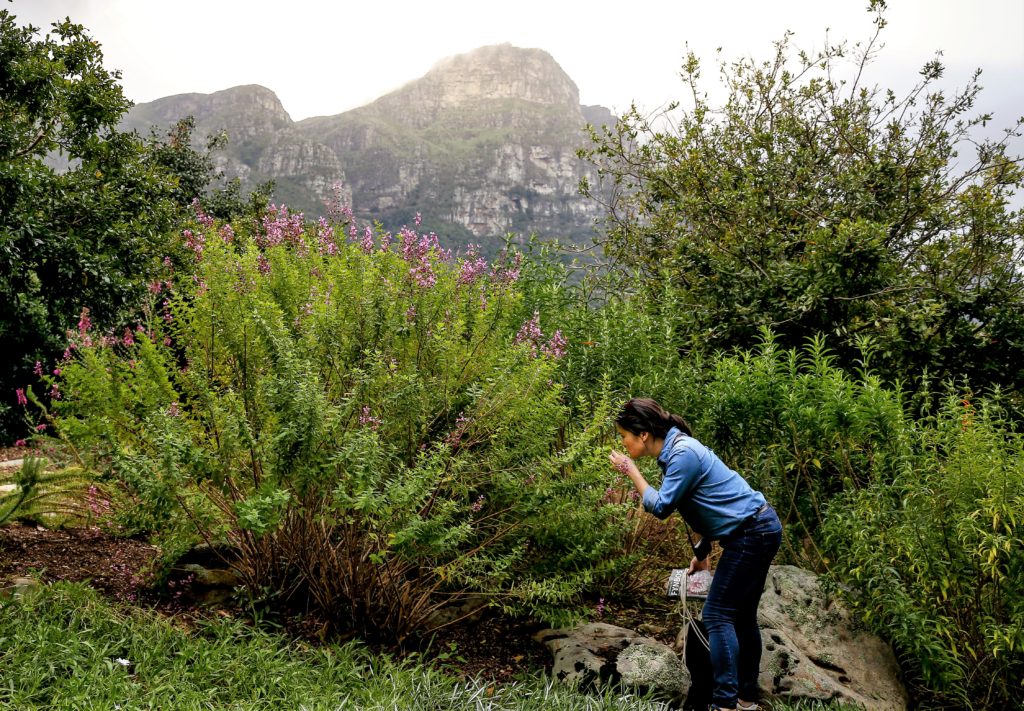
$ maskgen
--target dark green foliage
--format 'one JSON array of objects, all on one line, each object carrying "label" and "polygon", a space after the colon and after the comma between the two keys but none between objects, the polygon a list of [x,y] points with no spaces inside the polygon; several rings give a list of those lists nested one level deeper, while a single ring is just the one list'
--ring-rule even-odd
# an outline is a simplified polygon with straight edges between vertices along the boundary
[{"label": "dark green foliage", "polygon": [[[81,26],[68,22],[56,23],[52,34],[40,39],[32,27],[18,27],[13,16],[5,10],[0,11],[0,337],[5,345],[0,361],[0,441],[7,442],[19,433],[20,412],[14,408],[13,389],[28,387],[35,379],[31,371],[36,360],[49,370],[66,345],[65,330],[74,327],[83,308],[90,308],[93,321],[110,325],[129,319],[145,286],[152,262],[165,253],[165,236],[174,223],[173,179],[146,158],[138,138],[115,131],[116,122],[129,105],[117,82],[119,75],[103,69],[100,49]],[[43,158],[56,151],[73,165],[63,174],[48,168]]]},{"label": "dark green foliage", "polygon": [[146,142],[148,159],[177,179],[171,190],[171,198],[180,206],[188,205],[202,195],[204,211],[214,217],[227,220],[245,216],[257,218],[268,205],[270,197],[274,190],[274,181],[263,183],[246,196],[242,193],[240,178],[235,178],[225,183],[223,173],[216,169],[213,154],[225,149],[229,141],[229,135],[224,131],[208,136],[205,150],[197,150],[193,145],[193,134],[195,130],[195,119],[189,115],[170,127],[166,136],[160,136],[154,128]]},{"label": "dark green foliage", "polygon": [[[936,60],[925,65],[919,84],[905,96],[862,85],[860,76],[874,51],[876,37],[865,47],[829,47],[817,56],[793,51],[787,38],[778,43],[775,56],[761,64],[745,59],[721,70],[730,97],[719,110],[708,105],[700,88],[701,66],[694,55],[686,58],[682,75],[691,98],[673,130],[632,111],[614,129],[594,133],[595,145],[582,153],[599,168],[602,184],[615,189],[604,248],[615,262],[642,275],[641,289],[674,291],[685,315],[678,338],[681,347],[710,350],[750,347],[762,327],[770,327],[784,347],[800,347],[814,335],[824,335],[843,368],[856,366],[858,338],[869,336],[877,342],[876,363],[890,382],[929,376],[936,378],[966,377],[975,388],[999,385],[1019,392],[1024,383],[1024,276],[1020,271],[1024,242],[1021,215],[1009,206],[1023,180],[1018,158],[1007,153],[1007,142],[979,139],[979,127],[992,117],[971,115],[980,88],[976,76],[961,91],[949,94],[934,88],[943,70]],[[859,60],[848,80],[845,62],[850,55]],[[1011,124],[1006,136],[1016,135],[1020,124]]]},{"label": "dark green foliage", "polygon": [[[0,339],[5,344],[0,359],[0,443],[7,444],[26,433],[20,409],[15,406],[14,389],[39,387],[33,371],[36,362],[49,373],[67,345],[66,331],[75,328],[83,309],[88,308],[91,322],[104,329],[132,322],[147,286],[164,256],[175,258],[173,228],[182,220],[183,210],[217,178],[209,153],[220,145],[215,138],[204,153],[191,148],[191,120],[180,121],[164,140],[152,135],[146,143],[135,134],[119,132],[116,125],[130,105],[119,86],[119,73],[105,70],[100,47],[81,26],[67,21],[55,24],[51,33],[40,38],[35,27],[19,27],[9,11],[0,11]],[[245,200],[235,184],[214,192],[211,202],[219,215],[255,214],[266,202],[267,187]],[[64,162],[66,171],[52,169],[52,162]]]}]

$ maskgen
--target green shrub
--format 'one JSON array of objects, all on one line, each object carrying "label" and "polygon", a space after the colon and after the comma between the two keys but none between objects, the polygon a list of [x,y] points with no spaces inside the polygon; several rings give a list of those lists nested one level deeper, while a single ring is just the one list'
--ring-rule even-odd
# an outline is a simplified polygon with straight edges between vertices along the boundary
[{"label": "green shrub", "polygon": [[816,535],[829,499],[843,491],[858,489],[876,480],[891,481],[911,451],[912,424],[906,418],[901,394],[885,386],[869,369],[872,348],[869,342],[862,343],[862,369],[855,377],[836,366],[822,339],[815,339],[802,350],[779,348],[770,332],[763,331],[761,344],[749,350],[708,356],[696,353],[681,354],[675,343],[675,328],[679,323],[674,304],[667,298],[651,303],[641,299],[614,299],[594,313],[588,325],[579,315],[568,330],[574,346],[561,366],[582,410],[590,409],[595,398],[620,402],[632,396],[651,396],[688,420],[696,435],[768,497],[780,514],[787,531],[786,559],[820,569],[824,567]]},{"label": "green shrub", "polygon": [[825,523],[824,535],[835,578],[849,586],[849,599],[863,620],[894,643],[906,668],[915,674],[917,682],[946,702],[976,708],[1007,708],[1019,702],[1024,674],[1024,438],[1012,432],[997,404],[950,396],[936,418],[922,422],[916,431],[916,456],[904,462],[893,481],[880,480],[863,489],[848,492],[831,503]]},{"label": "green shrub", "polygon": [[203,215],[184,238],[196,255],[195,272],[153,285],[154,300],[136,330],[102,337],[81,328],[73,357],[53,381],[63,394],[54,412],[59,433],[75,446],[89,466],[121,484],[130,505],[120,517],[127,529],[157,531],[171,557],[190,543],[189,536],[228,542],[240,551],[239,569],[250,590],[310,604],[343,625],[402,637],[428,626],[435,608],[475,593],[495,604],[557,622],[576,613],[581,594],[596,580],[612,577],[637,557],[621,555],[628,509],[604,502],[609,465],[594,441],[606,432],[606,415],[596,411],[590,426],[571,428],[555,369],[565,347],[559,333],[542,333],[539,314],[523,323],[517,259],[487,265],[473,253],[454,260],[429,236],[405,228],[397,238],[360,231],[347,244],[327,222],[309,228],[285,209],[272,208],[254,234],[235,232]]}]

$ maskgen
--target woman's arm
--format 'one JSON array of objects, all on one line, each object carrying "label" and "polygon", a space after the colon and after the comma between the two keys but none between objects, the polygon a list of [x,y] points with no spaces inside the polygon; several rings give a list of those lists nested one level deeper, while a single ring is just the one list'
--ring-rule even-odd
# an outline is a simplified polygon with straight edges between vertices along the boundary
[{"label": "woman's arm", "polygon": [[700,462],[695,452],[688,448],[672,454],[665,467],[665,473],[660,490],[649,485],[633,461],[626,455],[613,450],[610,457],[613,466],[628,477],[642,498],[645,510],[661,519],[667,518],[690,493],[696,484],[701,471]]}]

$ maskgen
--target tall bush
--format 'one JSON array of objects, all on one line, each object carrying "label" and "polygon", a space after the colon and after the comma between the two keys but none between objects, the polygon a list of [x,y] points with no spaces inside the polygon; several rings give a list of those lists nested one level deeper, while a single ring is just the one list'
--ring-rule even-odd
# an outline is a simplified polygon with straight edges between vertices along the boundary
[{"label": "tall bush", "polygon": [[238,566],[251,590],[308,603],[344,625],[403,637],[430,625],[435,608],[475,593],[511,610],[530,612],[554,621],[572,614],[593,580],[610,578],[632,560],[621,552],[628,506],[607,503],[607,458],[593,446],[607,422],[598,410],[589,426],[571,429],[555,368],[566,347],[562,334],[544,328],[539,312],[522,321],[516,259],[490,265],[472,252],[454,259],[433,237],[406,228],[397,236],[326,223],[306,227],[300,217],[274,207],[252,235],[204,216],[183,237],[195,256],[195,271],[151,284],[152,303],[136,329],[100,336],[83,323],[60,377],[49,378],[62,394],[53,413],[58,430],[91,466],[120,483],[133,503],[122,523],[163,533],[196,531],[211,542],[230,542],[241,552]]},{"label": "tall bush", "polygon": [[668,291],[651,302],[642,297],[612,300],[585,319],[578,314],[567,329],[575,346],[561,363],[573,402],[587,409],[595,397],[620,402],[631,396],[652,396],[688,420],[696,435],[770,498],[787,527],[787,559],[821,569],[825,566],[817,535],[829,499],[843,491],[859,489],[875,481],[891,481],[912,451],[912,423],[908,421],[900,393],[885,386],[870,366],[875,350],[868,340],[861,343],[861,367],[854,374],[838,366],[824,339],[816,338],[800,349],[781,348],[773,332],[763,330],[760,343],[744,350],[708,356],[700,352],[680,353],[675,341],[680,307]]},{"label": "tall bush", "polygon": [[1018,706],[1024,677],[1024,439],[1007,426],[1003,413],[996,404],[950,396],[937,416],[916,428],[916,456],[902,463],[897,478],[844,494],[830,505],[823,532],[835,578],[848,585],[848,597],[861,619],[893,642],[915,681],[943,702],[971,708],[1009,708]]},{"label": "tall bush", "polygon": [[[746,58],[719,68],[728,97],[720,107],[708,103],[702,63],[691,54],[682,63],[683,101],[671,107],[674,124],[630,110],[613,127],[593,131],[594,143],[580,154],[595,165],[602,187],[613,189],[602,246],[613,262],[642,276],[635,289],[677,290],[686,321],[678,336],[680,347],[710,351],[749,347],[762,327],[772,327],[785,347],[800,347],[814,335],[826,334],[841,367],[856,368],[858,337],[871,336],[884,345],[877,355],[882,374],[892,382],[918,377],[967,378],[976,389],[998,384],[1019,394],[1023,386],[1024,280],[1021,270],[1024,224],[1013,203],[1024,182],[1019,156],[1013,155],[1009,143],[1022,127],[1016,116],[998,117],[977,113],[978,74],[960,90],[949,92],[937,88],[944,71],[938,57],[923,64],[917,85],[904,94],[869,85],[870,63],[880,50],[884,2],[872,1],[878,33],[863,45],[829,44],[816,53],[798,51],[786,35],[765,62]],[[1008,126],[999,140],[985,139],[980,128],[996,119]],[[599,199],[603,192],[585,183],[583,189]]]}]

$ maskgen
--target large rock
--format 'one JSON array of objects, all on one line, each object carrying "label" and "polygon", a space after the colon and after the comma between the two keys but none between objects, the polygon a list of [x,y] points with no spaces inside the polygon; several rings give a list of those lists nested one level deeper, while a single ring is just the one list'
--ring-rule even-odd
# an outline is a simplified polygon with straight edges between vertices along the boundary
[{"label": "large rock", "polygon": [[553,674],[557,679],[581,689],[605,689],[619,685],[640,693],[652,692],[657,697],[678,703],[685,697],[690,685],[690,676],[682,662],[671,648],[651,638],[642,636],[631,630],[603,623],[589,623],[573,629],[543,630],[533,638],[546,645],[554,656]]},{"label": "large rock", "polygon": [[825,594],[814,574],[792,566],[772,566],[767,580],[758,615],[764,646],[759,683],[765,694],[771,697],[842,702],[860,705],[869,710],[906,709],[908,701],[894,654],[889,646],[854,623],[849,614],[837,600]]},{"label": "large rock", "polygon": [[[887,644],[858,626],[838,601],[824,593],[815,574],[790,566],[773,566],[767,579],[758,614],[763,644],[759,683],[764,698],[796,702],[834,701],[863,707],[869,711],[906,710],[908,702],[894,654]],[[695,633],[688,636],[685,657],[692,666],[689,672],[673,650],[634,631],[605,624],[589,624],[570,630],[547,630],[534,637],[548,646],[555,658],[554,673],[558,679],[585,687],[600,687],[619,682],[642,689],[661,690],[662,696],[677,700],[689,695],[688,705],[709,695],[711,682],[706,650],[699,648]]]}]

